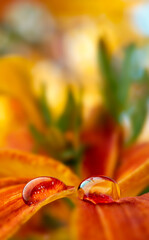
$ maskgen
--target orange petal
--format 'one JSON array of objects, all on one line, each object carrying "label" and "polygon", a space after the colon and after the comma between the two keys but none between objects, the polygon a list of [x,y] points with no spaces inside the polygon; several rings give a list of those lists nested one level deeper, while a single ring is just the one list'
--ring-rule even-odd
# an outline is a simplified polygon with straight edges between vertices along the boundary
[{"label": "orange petal", "polygon": [[22,184],[24,184],[30,181],[32,179],[28,178],[20,178],[10,177],[6,177],[4,178],[0,178],[0,189],[11,186]]},{"label": "orange petal", "polygon": [[[28,152],[31,152],[34,148],[34,140],[28,127],[28,124],[23,126],[23,123],[21,128],[20,126],[19,126],[13,129],[12,128],[10,129],[7,128],[8,131],[6,135],[4,140],[1,145],[2,147],[16,149]],[[20,124],[21,126],[21,123]]]},{"label": "orange petal", "polygon": [[31,154],[19,151],[13,150],[0,150],[0,175],[4,177],[13,177],[32,178],[40,176],[49,176],[57,178],[61,180],[65,183],[69,185],[78,185],[79,181],[78,177],[67,167],[61,163],[51,158]]},{"label": "orange petal", "polygon": [[33,95],[31,88],[31,75],[30,77],[31,67],[29,61],[21,57],[14,56],[4,57],[0,59],[0,91],[10,95],[14,97],[19,100],[26,111],[31,122],[41,129],[43,128],[41,121],[40,112],[39,114],[38,108],[36,104],[36,100]]},{"label": "orange petal", "polygon": [[82,170],[84,178],[85,177],[87,177],[95,175],[105,175],[109,177],[113,177],[114,170],[117,162],[119,134],[118,130],[114,127],[112,123],[107,123],[100,127],[90,130],[83,133],[82,140],[86,147],[84,154]]},{"label": "orange petal", "polygon": [[6,95],[2,94],[1,96],[0,94],[0,109],[1,113],[0,118],[0,133],[1,131],[0,140],[0,147],[4,147],[17,149],[25,151],[31,151],[34,147],[34,140],[32,136],[31,132],[29,128],[29,120],[27,117],[26,111],[23,107],[20,102],[11,96]]},{"label": "orange petal", "polygon": [[127,198],[123,199],[118,203],[95,205],[85,202],[79,202],[78,208],[74,214],[73,220],[73,224],[72,234],[74,235],[74,239],[81,240],[92,240],[90,239],[100,240],[145,240],[149,239],[149,230],[148,226],[149,222],[149,193],[140,197]]},{"label": "orange petal", "polygon": [[16,230],[34,214],[43,206],[57,199],[59,199],[67,196],[73,193],[74,192],[74,188],[69,188],[69,187],[65,190],[62,189],[59,193],[55,187],[54,192],[54,193],[43,201],[34,205],[29,206],[25,204],[22,198],[22,192],[25,185],[26,184],[18,184],[18,185],[7,187],[0,189],[0,240],[8,239]]},{"label": "orange petal", "polygon": [[149,143],[145,143],[147,144],[143,144],[135,146],[131,148],[124,153],[122,157],[122,164],[118,170],[117,175],[117,181],[119,184],[121,191],[121,195],[122,197],[129,196],[135,196],[139,193],[146,187],[149,185]]}]

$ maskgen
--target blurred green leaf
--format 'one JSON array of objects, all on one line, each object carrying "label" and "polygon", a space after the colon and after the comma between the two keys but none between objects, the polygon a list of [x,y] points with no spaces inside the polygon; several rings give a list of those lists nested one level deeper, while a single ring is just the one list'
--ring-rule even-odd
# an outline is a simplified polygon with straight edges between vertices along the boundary
[{"label": "blurred green leaf", "polygon": [[72,168],[73,168],[73,169],[79,176],[80,165],[84,149],[84,147],[81,143],[77,148],[74,148],[74,146],[69,147],[64,150],[60,155],[60,159],[65,162],[65,164]]},{"label": "blurred green leaf", "polygon": [[71,199],[69,198],[64,198],[63,200],[69,207],[69,208],[73,210],[76,206],[75,205]]},{"label": "blurred green leaf", "polygon": [[130,118],[132,129],[132,133],[128,141],[129,144],[133,142],[137,137],[140,132],[141,131],[144,124],[145,119],[147,114],[147,104],[145,100],[140,101],[136,102],[136,103],[132,108],[131,115],[130,113]]},{"label": "blurred green leaf", "polygon": [[76,106],[75,100],[71,90],[68,91],[68,96],[66,105],[63,113],[60,117],[57,122],[57,127],[61,130],[65,132],[65,131],[69,129],[69,130],[73,128],[72,127],[74,122],[74,114]]},{"label": "blurred green leaf", "polygon": [[68,93],[67,102],[63,113],[58,120],[56,124],[57,127],[63,132],[71,130],[74,130],[75,132],[75,129],[79,128],[79,127],[81,123],[81,108],[79,104],[78,105],[75,99],[71,89],[69,87]]},{"label": "blurred green leaf", "polygon": [[125,108],[128,101],[129,90],[131,85],[132,68],[132,57],[135,50],[135,46],[131,45],[126,48],[124,59],[122,63],[122,67],[120,73],[118,74],[116,70],[112,64],[112,59],[109,55],[104,42],[103,39],[100,43],[99,56],[101,68],[104,78],[104,93],[107,106],[113,117],[118,121],[119,117],[119,115],[124,109]]},{"label": "blurred green leaf", "polygon": [[117,86],[116,77],[112,67],[111,62],[110,55],[109,57],[108,51],[105,44],[103,40],[100,41],[99,50],[99,58],[100,64],[104,79],[104,91],[105,101],[108,108],[108,109],[113,116],[115,118],[117,115],[117,103],[118,105],[116,94],[115,94],[118,90],[117,91]]},{"label": "blurred green leaf", "polygon": [[48,228],[55,229],[59,228],[65,225],[64,222],[61,221],[57,218],[45,212],[42,216],[41,223],[41,224],[44,228]]},{"label": "blurred green leaf", "polygon": [[[146,117],[147,111],[147,103],[149,95],[149,78],[148,74],[144,68],[140,64],[138,67],[138,62],[135,58],[136,52],[136,46],[132,44],[128,46],[125,50],[124,58],[120,65],[118,64],[119,69],[117,70],[112,64],[112,57],[109,56],[107,49],[103,40],[100,43],[100,47],[99,52],[101,69],[103,74],[104,80],[104,92],[105,102],[108,110],[118,124],[123,124],[123,117],[129,121],[131,125],[131,135],[129,138],[128,143],[130,143],[136,139],[142,128]],[[136,82],[138,85],[135,90],[135,86]],[[136,69],[139,69],[136,76]],[[143,89],[142,92],[139,90]],[[132,89],[134,90],[132,94]],[[139,96],[138,98],[137,93]]]},{"label": "blurred green leaf", "polygon": [[119,110],[119,112],[123,111],[126,106],[128,102],[129,92],[131,86],[132,80],[132,74],[133,54],[135,50],[136,49],[134,45],[130,44],[126,49],[124,59],[122,63],[122,67],[120,77],[117,81],[118,86],[117,87],[117,102]]},{"label": "blurred green leaf", "polygon": [[141,195],[145,194],[149,192],[149,186],[143,190],[139,195]]},{"label": "blurred green leaf", "polygon": [[44,84],[41,89],[41,95],[39,99],[39,105],[41,113],[41,114],[46,125],[48,128],[52,123],[52,119],[51,115],[47,101],[46,96],[46,90]]},{"label": "blurred green leaf", "polygon": [[141,131],[143,127],[147,114],[148,110],[149,92],[149,77],[147,72],[145,70],[144,73],[139,81],[137,79],[137,83],[135,83],[135,87],[133,83],[132,86],[132,88],[137,88],[133,91],[135,92],[133,98],[129,100],[129,103],[127,109],[125,113],[127,116],[131,125],[131,131],[132,129],[131,135],[127,142],[129,144],[131,144],[137,137]]},{"label": "blurred green leaf", "polygon": [[51,154],[50,146],[45,135],[38,130],[35,126],[31,124],[29,127],[31,133],[35,141],[35,147],[34,151],[37,152],[40,150],[38,149],[42,149],[49,154]]},{"label": "blurred green leaf", "polygon": [[34,138],[39,144],[43,144],[45,141],[45,139],[43,135],[35,126],[31,124],[29,127],[31,133]]}]

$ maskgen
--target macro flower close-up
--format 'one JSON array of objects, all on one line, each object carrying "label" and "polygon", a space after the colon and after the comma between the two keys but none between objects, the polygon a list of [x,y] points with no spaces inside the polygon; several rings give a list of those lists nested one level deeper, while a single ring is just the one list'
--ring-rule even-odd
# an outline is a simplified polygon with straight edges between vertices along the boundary
[{"label": "macro flower close-up", "polygon": [[9,0],[0,2],[0,169],[0,240],[125,240],[149,240],[149,91],[149,1],[135,1],[114,0],[111,4],[110,0],[100,1],[59,0],[53,1],[30,0],[24,1]]}]

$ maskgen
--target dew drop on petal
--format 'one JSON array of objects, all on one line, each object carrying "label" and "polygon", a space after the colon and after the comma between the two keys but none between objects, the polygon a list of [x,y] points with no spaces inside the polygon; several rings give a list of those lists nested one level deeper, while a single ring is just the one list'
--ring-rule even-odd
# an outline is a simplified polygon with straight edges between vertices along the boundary
[{"label": "dew drop on petal", "polygon": [[23,190],[22,197],[25,203],[25,204],[29,205],[36,204],[44,200],[48,197],[52,196],[64,190],[71,188],[72,187],[67,186],[61,181],[55,178],[51,177],[39,177],[37,178],[36,178],[27,183]]},{"label": "dew drop on petal", "polygon": [[105,176],[94,176],[96,177],[92,177],[88,178],[81,182],[81,183],[78,188],[78,198],[82,200],[91,202],[95,204],[104,203],[110,203],[115,201],[119,199],[120,197],[120,190],[118,185],[117,182],[110,178]]}]

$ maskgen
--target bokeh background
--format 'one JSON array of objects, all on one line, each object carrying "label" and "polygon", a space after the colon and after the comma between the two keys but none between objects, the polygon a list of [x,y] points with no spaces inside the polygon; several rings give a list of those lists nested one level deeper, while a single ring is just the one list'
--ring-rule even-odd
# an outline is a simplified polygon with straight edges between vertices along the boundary
[{"label": "bokeh background", "polygon": [[[101,68],[98,57],[99,44],[99,40],[103,38],[106,43],[109,53],[114,56],[116,64],[120,68],[122,58],[125,50],[128,45],[132,43],[136,43],[136,49],[133,54],[132,59],[134,67],[134,78],[140,78],[143,71],[142,69],[148,69],[148,40],[149,32],[148,21],[149,5],[148,1],[126,1],[128,0],[119,1],[115,0],[112,4],[107,0],[103,1],[92,1],[87,0],[81,1],[57,1],[38,1],[34,0],[30,1],[21,1],[8,0],[0,2],[0,56],[10,55],[20,55],[25,57],[34,61],[34,66],[32,69],[34,93],[38,95],[42,84],[46,84],[46,93],[49,106],[50,105],[52,113],[55,117],[62,113],[66,100],[65,85],[69,82],[83,86],[84,90],[83,95],[84,116],[88,115],[92,107],[101,104],[102,100],[102,94],[97,85],[102,84]],[[0,121],[3,121],[4,116],[3,107],[5,100],[2,95],[1,100],[1,116]],[[129,125],[129,121],[125,118],[125,125]],[[5,129],[2,127],[1,132]]]},{"label": "bokeh background", "polygon": [[[100,148],[104,148],[107,136],[103,131],[98,139],[93,133],[82,134],[82,132],[95,128],[100,124],[101,120],[106,123],[103,127],[109,130],[113,124],[120,128],[121,134],[121,144],[126,148],[135,143],[147,142],[149,138],[149,120],[148,109],[149,87],[149,1],[129,0],[91,0],[32,0],[28,1],[0,0],[0,7],[0,115],[0,147],[12,148],[53,157],[65,163],[81,176],[82,170],[79,164],[81,161],[85,143],[92,139],[96,142],[100,142]],[[48,239],[69,240],[67,229],[70,224],[70,215],[74,206],[70,200],[61,200],[45,208],[38,214],[31,221],[14,239]],[[84,162],[83,170],[88,163]],[[84,177],[88,175],[83,173]]]}]

